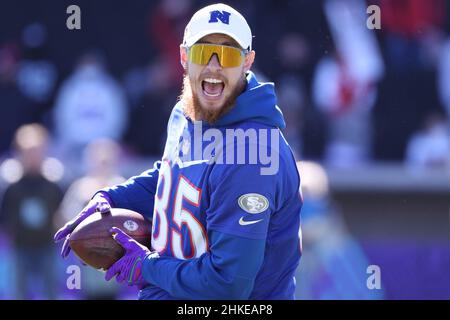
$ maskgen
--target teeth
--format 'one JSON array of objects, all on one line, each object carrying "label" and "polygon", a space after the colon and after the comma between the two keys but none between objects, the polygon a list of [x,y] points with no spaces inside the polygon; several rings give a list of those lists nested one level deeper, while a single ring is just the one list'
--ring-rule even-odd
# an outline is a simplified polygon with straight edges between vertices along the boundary
[{"label": "teeth", "polygon": [[206,96],[212,97],[216,97],[220,95],[222,93],[220,92],[219,92],[215,94],[209,94],[208,92],[204,91],[203,91]]},{"label": "teeth", "polygon": [[224,82],[218,79],[211,78],[207,78],[203,80],[206,82],[215,84],[220,83]]}]

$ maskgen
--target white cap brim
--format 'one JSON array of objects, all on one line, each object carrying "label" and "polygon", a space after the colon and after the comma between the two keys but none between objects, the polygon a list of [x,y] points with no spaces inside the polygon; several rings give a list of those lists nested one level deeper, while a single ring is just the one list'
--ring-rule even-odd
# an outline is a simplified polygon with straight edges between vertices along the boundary
[{"label": "white cap brim", "polygon": [[224,34],[230,37],[236,41],[243,49],[252,49],[247,45],[240,39],[230,32],[225,31],[221,29],[216,29],[214,30],[209,30],[197,33],[196,35],[186,39],[184,44],[189,47],[191,46],[204,37],[211,34]]}]

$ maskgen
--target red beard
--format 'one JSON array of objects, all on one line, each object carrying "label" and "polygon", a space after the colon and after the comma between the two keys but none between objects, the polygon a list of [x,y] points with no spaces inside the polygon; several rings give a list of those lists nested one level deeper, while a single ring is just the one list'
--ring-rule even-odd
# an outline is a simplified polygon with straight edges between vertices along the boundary
[{"label": "red beard", "polygon": [[183,77],[183,85],[181,94],[179,98],[183,103],[184,111],[185,115],[191,119],[196,121],[201,120],[205,121],[210,124],[214,124],[217,120],[225,114],[229,112],[234,106],[237,98],[243,90],[238,86],[233,90],[231,95],[228,97],[226,99],[223,106],[218,110],[205,110],[201,105],[197,95],[193,92],[189,78],[186,72]]}]

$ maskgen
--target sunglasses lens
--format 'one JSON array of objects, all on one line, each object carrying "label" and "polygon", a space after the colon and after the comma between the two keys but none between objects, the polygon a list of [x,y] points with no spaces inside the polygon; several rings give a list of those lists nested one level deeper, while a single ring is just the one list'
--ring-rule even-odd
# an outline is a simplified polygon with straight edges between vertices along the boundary
[{"label": "sunglasses lens", "polygon": [[209,62],[213,54],[216,54],[220,63],[222,67],[226,68],[231,67],[237,67],[242,63],[243,57],[241,50],[237,48],[227,46],[207,44],[196,44],[189,48],[189,60],[193,63],[201,65],[207,65]]}]

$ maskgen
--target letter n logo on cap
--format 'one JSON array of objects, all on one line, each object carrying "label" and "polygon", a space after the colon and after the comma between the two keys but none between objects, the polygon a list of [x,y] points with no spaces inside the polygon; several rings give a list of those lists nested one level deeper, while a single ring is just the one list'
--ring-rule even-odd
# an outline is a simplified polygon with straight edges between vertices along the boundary
[{"label": "letter n logo on cap", "polygon": [[230,13],[225,11],[222,11],[217,10],[210,12],[210,18],[209,23],[215,23],[219,21],[219,20],[223,23],[228,25],[229,23],[229,19]]}]

